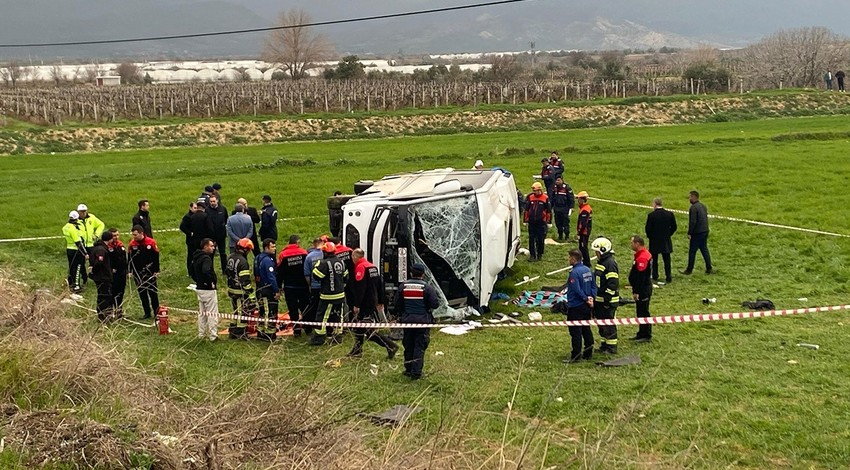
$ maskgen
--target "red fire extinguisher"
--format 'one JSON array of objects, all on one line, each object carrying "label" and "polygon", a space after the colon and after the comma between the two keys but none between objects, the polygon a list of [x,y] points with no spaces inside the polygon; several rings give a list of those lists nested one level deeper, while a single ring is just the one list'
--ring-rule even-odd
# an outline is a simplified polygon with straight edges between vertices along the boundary
[{"label": "red fire extinguisher", "polygon": [[246,333],[250,335],[257,333],[257,330],[259,315],[258,309],[254,309],[250,315],[250,319],[247,324],[247,328]]},{"label": "red fire extinguisher", "polygon": [[157,323],[160,335],[167,335],[169,332],[168,307],[164,306],[160,306],[157,311],[156,316]]}]

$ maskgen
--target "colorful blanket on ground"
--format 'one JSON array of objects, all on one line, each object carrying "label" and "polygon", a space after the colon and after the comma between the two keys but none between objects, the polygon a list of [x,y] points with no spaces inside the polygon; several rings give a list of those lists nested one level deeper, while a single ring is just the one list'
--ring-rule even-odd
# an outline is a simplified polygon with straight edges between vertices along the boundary
[{"label": "colorful blanket on ground", "polygon": [[521,307],[537,307],[550,308],[555,302],[566,298],[558,292],[544,291],[523,291],[520,296],[513,300],[514,304]]}]

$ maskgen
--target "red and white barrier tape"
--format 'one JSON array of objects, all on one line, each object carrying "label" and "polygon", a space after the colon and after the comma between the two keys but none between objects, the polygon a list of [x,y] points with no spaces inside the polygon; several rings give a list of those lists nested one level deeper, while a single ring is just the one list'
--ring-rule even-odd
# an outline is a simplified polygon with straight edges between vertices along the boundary
[{"label": "red and white barrier tape", "polygon": [[[823,231],[792,226],[745,219],[718,215],[708,214],[708,218],[738,222],[761,226],[791,230],[809,233],[832,236],[837,237],[850,238],[850,235],[832,232]],[[651,206],[612,200],[595,197],[590,197],[591,200],[619,205],[648,209],[653,209]],[[688,211],[672,209],[666,209],[675,213],[684,214],[688,214]]]},{"label": "red and white barrier tape", "polygon": [[[33,241],[52,240],[65,238],[62,236],[46,236],[42,237],[32,237],[22,238],[4,239],[0,239],[0,243],[5,243],[22,242]],[[280,218],[279,222],[301,219],[316,218],[324,218],[324,215],[316,215],[314,216],[302,216],[286,218]],[[175,232],[180,231],[179,227],[178,228],[165,229],[154,230],[154,233]]]},{"label": "red and white barrier tape", "polygon": [[[735,320],[797,315],[811,313],[850,310],[850,304],[833,306],[757,311],[748,311],[729,313],[699,314],[675,315],[637,318],[633,317],[570,321],[514,322],[494,323],[483,323],[478,327],[485,328],[513,328],[546,327],[593,326],[615,326],[649,324],[675,324]],[[459,324],[393,323],[355,322],[341,322],[329,323],[282,320],[272,319],[271,323],[296,324],[310,326],[325,326],[345,328],[442,328],[448,326],[461,326],[465,324]],[[248,321],[258,321],[257,317],[231,314],[217,314],[218,318]],[[199,314],[198,310],[192,310],[170,307],[171,310],[195,314]]]}]

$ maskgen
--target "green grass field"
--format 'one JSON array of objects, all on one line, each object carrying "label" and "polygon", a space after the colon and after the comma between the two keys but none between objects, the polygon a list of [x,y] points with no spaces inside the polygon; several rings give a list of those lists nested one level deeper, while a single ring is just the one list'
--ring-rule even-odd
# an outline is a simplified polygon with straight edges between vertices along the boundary
[{"label": "green grass field", "polygon": [[[845,394],[850,385],[850,363],[845,349],[846,311],[794,317],[655,327],[654,342],[640,346],[623,340],[619,355],[640,354],[642,365],[604,370],[589,363],[566,366],[560,362],[569,350],[569,334],[563,329],[483,330],[456,338],[434,332],[426,360],[426,379],[412,384],[401,376],[400,360],[387,361],[380,350],[367,346],[363,359],[328,368],[325,362],[345,356],[351,344],[314,349],[295,339],[268,345],[257,342],[200,343],[194,340],[195,320],[190,314],[172,314],[176,335],[161,337],[146,329],[123,324],[97,337],[196,400],[237,387],[221,380],[272,363],[266,372],[295,383],[316,383],[338,395],[344,413],[376,412],[396,404],[417,402],[424,410],[404,429],[403,448],[432,445],[468,453],[470,461],[487,468],[522,466],[532,468],[666,467],[839,468],[850,462],[849,406]],[[324,199],[335,190],[349,191],[355,181],[397,172],[440,167],[468,168],[476,159],[512,170],[521,189],[527,193],[541,157],[559,148],[567,168],[565,176],[574,189],[601,198],[643,204],[660,195],[670,209],[687,209],[687,191],[698,189],[710,213],[850,234],[847,221],[850,124],[843,116],[784,119],[662,127],[504,133],[85,154],[0,157],[0,239],[58,235],[69,211],[82,201],[108,225],[127,231],[139,198],[150,198],[154,229],[176,228],[187,204],[209,183],[220,181],[226,206],[243,196],[256,205],[262,194],[271,194],[282,215],[281,237],[298,232],[305,240],[328,230]],[[846,304],[850,278],[850,240],[713,219],[709,243],[718,275],[704,276],[699,256],[694,276],[681,276],[687,252],[686,217],[677,216],[681,232],[674,237],[674,282],[655,291],[651,309],[654,315],[739,311],[741,301],[768,297],[780,308]],[[62,240],[0,243],[0,264],[4,274],[34,285],[62,289],[66,267]],[[593,201],[595,234],[612,239],[622,274],[631,266],[628,235],[642,232],[647,210]],[[166,232],[156,237],[163,253],[162,300],[168,305],[193,309],[197,302],[188,290],[182,233]],[[497,291],[516,295],[515,281],[566,265],[566,251],[576,245],[547,247],[544,263],[528,264],[522,257]],[[399,436],[362,425],[378,453]],[[138,300],[130,290],[129,317],[141,317]],[[621,327],[620,338],[633,337],[636,327]],[[795,347],[800,342],[820,344],[818,351]],[[531,286],[562,284],[556,276]],[[622,307],[618,316],[634,316],[633,307]],[[702,305],[702,297],[717,297],[717,304]],[[517,310],[493,303],[495,312]],[[378,364],[378,376],[370,374],[370,364]],[[93,287],[84,296],[93,305]],[[0,367],[0,381],[10,378]]]}]

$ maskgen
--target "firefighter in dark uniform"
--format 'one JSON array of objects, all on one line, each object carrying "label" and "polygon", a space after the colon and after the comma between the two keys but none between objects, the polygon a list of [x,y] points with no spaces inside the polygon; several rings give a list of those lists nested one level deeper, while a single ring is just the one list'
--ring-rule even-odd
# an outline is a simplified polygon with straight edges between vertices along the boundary
[{"label": "firefighter in dark uniform", "polygon": [[333,337],[334,329],[326,324],[341,321],[343,308],[345,300],[345,282],[348,275],[345,265],[336,255],[336,244],[327,241],[322,247],[323,257],[312,270],[312,276],[320,282],[320,289],[319,302],[316,314],[316,321],[321,322],[320,327],[316,328],[308,344],[317,346],[325,343],[326,338]]},{"label": "firefighter in dark uniform", "polygon": [[525,203],[524,223],[525,221],[528,227],[529,245],[529,261],[537,261],[541,260],[544,252],[546,234],[551,220],[551,206],[549,202],[548,197],[543,191],[543,186],[538,182],[532,183],[532,193],[527,196]]},{"label": "firefighter in dark uniform", "polygon": [[[639,318],[650,317],[649,306],[653,287],[651,279],[652,265],[652,255],[645,247],[645,241],[639,236],[636,235],[631,237],[631,248],[635,252],[634,261],[629,276],[629,282],[632,288],[633,297],[636,303],[636,316]],[[649,342],[652,338],[652,325],[648,324],[641,324],[637,334],[632,340],[639,342]]]},{"label": "firefighter in dark uniform", "polygon": [[[594,240],[591,246],[597,257],[594,273],[597,289],[593,310],[594,318],[602,320],[615,318],[620,299],[619,294],[619,269],[615,259],[611,242],[607,238],[601,237]],[[598,330],[601,340],[600,353],[617,354],[618,337],[616,326],[610,326],[599,325]]]},{"label": "firefighter in dark uniform", "polygon": [[[426,268],[422,263],[416,263],[411,268],[411,279],[400,283],[397,291],[394,304],[401,323],[418,323],[431,324],[435,322],[431,312],[438,306],[438,298],[432,287],[423,280]],[[405,328],[403,340],[405,367],[404,375],[416,380],[421,378],[424,365],[425,352],[430,342],[430,328]]]},{"label": "firefighter in dark uniform", "polygon": [[587,202],[589,196],[586,191],[581,191],[576,195],[576,199],[579,206],[579,214],[577,220],[577,238],[580,252],[582,252],[583,262],[586,266],[591,267],[590,255],[588,249],[588,245],[592,229],[592,208]]},{"label": "firefighter in dark uniform", "polygon": [[575,203],[574,195],[571,187],[563,181],[562,177],[558,177],[555,182],[555,186],[552,189],[551,203],[558,235],[558,241],[563,240],[564,237],[569,238],[570,233],[569,228],[569,218]]},{"label": "firefighter in dark uniform", "polygon": [[120,231],[116,228],[110,228],[109,231],[112,235],[112,240],[107,245],[110,255],[110,259],[113,275],[112,293],[114,306],[118,314],[123,313],[123,305],[126,288],[128,269],[126,248],[120,238]]},{"label": "firefighter in dark uniform", "polygon": [[[378,313],[378,308],[382,308],[384,304],[383,299],[384,295],[383,282],[381,275],[377,267],[365,259],[365,252],[358,247],[351,252],[352,261],[354,265],[351,287],[353,321],[366,323],[375,321]],[[354,328],[355,343],[348,357],[362,357],[362,347],[366,339],[373,342],[386,349],[388,359],[392,359],[398,350],[398,346],[388,337],[379,333],[373,328]]]},{"label": "firefighter in dark uniform", "polygon": [[[304,275],[304,267],[307,251],[299,246],[300,239],[299,235],[290,235],[289,243],[279,254],[276,271],[278,281],[283,291],[288,310],[290,321],[297,321],[304,320],[303,316],[310,302],[310,296],[309,285]],[[299,324],[293,324],[293,335],[300,338],[303,327]]]},{"label": "firefighter in dark uniform", "polygon": [[[253,244],[249,238],[242,238],[236,244],[234,251],[227,257],[224,271],[227,279],[228,291],[228,295],[231,300],[232,307],[236,315],[247,316],[251,314],[255,306],[256,300],[254,290],[252,283],[252,272],[249,264],[247,260],[247,253],[253,251]],[[235,322],[231,322],[231,326],[235,326]],[[247,322],[243,318],[242,323]]]},{"label": "firefighter in dark uniform", "polygon": [[107,245],[112,239],[112,233],[107,231],[102,234],[100,239],[95,242],[89,253],[89,259],[91,270],[90,277],[97,287],[97,301],[96,308],[98,319],[102,321],[112,314],[113,304],[112,290],[113,276],[110,260],[109,250]]}]

